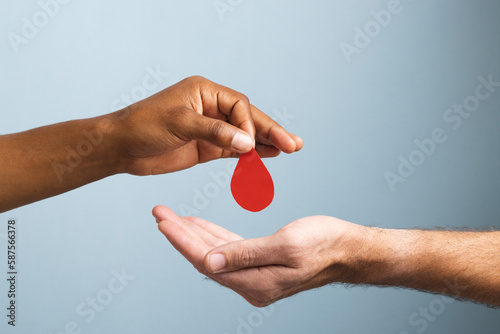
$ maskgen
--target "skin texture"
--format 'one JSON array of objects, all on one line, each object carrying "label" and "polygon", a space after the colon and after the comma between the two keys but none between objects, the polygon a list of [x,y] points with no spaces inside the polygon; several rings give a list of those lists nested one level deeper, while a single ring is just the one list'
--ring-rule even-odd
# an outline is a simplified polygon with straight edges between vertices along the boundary
[{"label": "skin texture", "polygon": [[398,230],[366,227],[331,217],[316,216],[299,219],[285,226],[271,236],[247,240],[217,225],[196,217],[180,217],[167,207],[157,206],[153,210],[159,229],[179,252],[202,274],[235,291],[254,306],[263,307],[299,292],[332,283],[362,284],[411,288],[480,302],[493,306],[500,306],[500,232],[477,232]]},{"label": "skin texture", "polygon": [[119,173],[128,173],[134,175],[150,175],[168,173],[186,169],[198,164],[221,158],[236,157],[254,147],[261,157],[275,157],[281,152],[290,153],[301,150],[303,143],[300,138],[288,132],[249,102],[245,95],[201,77],[190,77],[146,99],[113,113],[94,118],[70,121],[42,127],[19,133],[0,136],[0,213],[20,206],[63,193],[97,180]]}]

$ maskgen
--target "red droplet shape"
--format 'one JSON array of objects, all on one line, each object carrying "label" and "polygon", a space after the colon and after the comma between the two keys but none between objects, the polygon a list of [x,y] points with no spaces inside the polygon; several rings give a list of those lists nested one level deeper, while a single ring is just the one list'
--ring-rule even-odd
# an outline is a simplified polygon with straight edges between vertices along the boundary
[{"label": "red droplet shape", "polygon": [[262,210],[268,206],[272,201],[274,196],[274,186],[272,178],[256,151],[252,147],[252,150],[241,155],[231,180],[231,191],[234,198],[241,207],[252,212],[257,212]]}]

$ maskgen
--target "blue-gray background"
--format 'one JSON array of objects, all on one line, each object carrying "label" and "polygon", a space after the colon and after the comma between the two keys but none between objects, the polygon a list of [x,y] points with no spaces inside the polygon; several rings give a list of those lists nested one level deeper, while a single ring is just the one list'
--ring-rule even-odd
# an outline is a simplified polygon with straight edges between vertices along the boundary
[{"label": "blue-gray background", "polygon": [[[164,1],[75,1],[60,5],[58,13],[16,52],[9,41],[9,33],[21,34],[24,16],[30,21],[42,9],[36,0],[14,2],[2,0],[0,15],[0,133],[10,133],[65,120],[95,116],[113,111],[114,101],[123,94],[138,93],[149,68],[169,73],[149,95],[195,73],[245,93],[252,102],[305,140],[302,152],[265,161],[276,183],[276,198],[269,208],[258,214],[245,213],[232,199],[228,185],[218,189],[218,194],[199,207],[197,214],[247,237],[265,236],[297,218],[323,213],[362,224],[397,228],[447,226],[498,227],[500,214],[499,195],[500,87],[455,130],[442,119],[446,110],[473,94],[480,75],[500,81],[500,4],[496,1],[401,1],[402,11],[348,62],[340,48],[341,43],[354,44],[355,27],[363,29],[374,17],[369,13],[387,8],[389,1]],[[0,215],[1,268],[5,268],[5,236],[7,219],[14,216],[19,222],[19,300],[18,327],[6,326],[5,310],[1,312],[0,333],[60,333],[68,323],[76,322],[83,333],[409,333],[498,333],[500,322],[498,311],[470,303],[440,303],[435,296],[419,292],[391,289],[330,286],[303,293],[261,312],[233,293],[203,278],[170,245],[158,231],[150,211],[155,204],[165,204],[178,211],[184,205],[194,207],[195,192],[204,192],[212,173],[226,170],[227,161],[218,161],[174,174],[150,177],[115,176],[77,190]],[[428,138],[435,128],[442,128],[448,137],[407,179],[391,190],[384,176],[385,171],[396,172],[400,155],[407,158],[416,148],[414,140]],[[78,305],[107,288],[113,270],[124,270],[135,278],[89,323],[75,311]],[[438,314],[428,320],[413,313],[431,306]],[[0,280],[0,309],[6,308],[6,281]],[[224,14],[213,6],[226,4]]]}]

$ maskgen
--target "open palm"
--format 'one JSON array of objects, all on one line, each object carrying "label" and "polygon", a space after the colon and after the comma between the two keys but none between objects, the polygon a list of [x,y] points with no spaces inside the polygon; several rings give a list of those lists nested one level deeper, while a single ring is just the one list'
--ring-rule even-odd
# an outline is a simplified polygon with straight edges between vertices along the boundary
[{"label": "open palm", "polygon": [[[179,252],[202,274],[235,291],[253,305],[260,307],[266,306],[278,300],[305,290],[321,286],[331,282],[333,277],[338,277],[338,271],[332,263],[336,258],[331,254],[336,244],[340,244],[335,236],[341,236],[349,223],[330,217],[318,216],[299,219],[287,225],[271,236],[253,239],[246,239],[206,220],[194,217],[180,217],[167,207],[157,206],[152,211],[157,220],[159,229]],[[232,253],[227,259],[227,267],[221,271],[214,270],[209,259],[216,252]]]}]

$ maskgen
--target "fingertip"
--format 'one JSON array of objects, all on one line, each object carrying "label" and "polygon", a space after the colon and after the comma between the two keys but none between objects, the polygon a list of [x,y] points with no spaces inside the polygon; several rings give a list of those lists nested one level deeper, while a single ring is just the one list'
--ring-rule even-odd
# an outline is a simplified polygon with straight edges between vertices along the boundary
[{"label": "fingertip", "polygon": [[291,137],[294,141],[296,145],[295,152],[300,151],[303,147],[303,141],[300,137],[293,134],[290,134]]},{"label": "fingertip", "polygon": [[254,122],[250,118],[238,124],[230,124],[239,130],[239,133],[245,134],[245,135],[249,136],[250,139],[252,143],[252,146],[255,140],[256,132],[256,130]]},{"label": "fingertip", "polygon": [[297,150],[297,143],[290,135],[289,138],[289,147],[292,149],[288,152],[285,152],[290,154],[296,152]]},{"label": "fingertip", "polygon": [[180,216],[179,216],[169,208],[160,204],[153,209],[153,214],[157,220],[158,221],[168,220],[176,222],[180,222],[182,220]]},{"label": "fingertip", "polygon": [[286,130],[283,130],[284,134],[286,134],[281,137],[283,138],[278,148],[280,148],[282,152],[287,153],[285,154],[290,154],[296,151],[297,144],[295,140],[291,137],[289,133],[286,132]]},{"label": "fingertip", "polygon": [[290,154],[298,151],[302,149],[303,145],[303,140],[299,137],[293,134],[286,132],[287,136],[288,140],[287,138],[286,149],[284,146],[283,152]]},{"label": "fingertip", "polygon": [[161,211],[164,206],[160,205],[156,205],[152,210],[152,214],[155,218],[157,223],[158,223],[162,220],[158,218],[160,217],[159,216]]},{"label": "fingertip", "polygon": [[227,260],[225,255],[219,252],[211,252],[207,253],[204,259],[204,265],[205,269],[211,273],[215,274],[224,272],[227,266]]},{"label": "fingertip", "polygon": [[293,135],[284,129],[284,128],[280,126],[275,128],[276,129],[272,137],[272,141],[276,147],[286,154],[290,154],[297,151],[297,143]]},{"label": "fingertip", "polygon": [[231,147],[239,153],[245,153],[251,150],[254,145],[254,141],[249,134],[239,131],[237,132],[236,132],[232,139],[231,143]]}]

